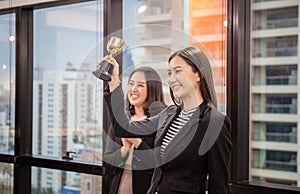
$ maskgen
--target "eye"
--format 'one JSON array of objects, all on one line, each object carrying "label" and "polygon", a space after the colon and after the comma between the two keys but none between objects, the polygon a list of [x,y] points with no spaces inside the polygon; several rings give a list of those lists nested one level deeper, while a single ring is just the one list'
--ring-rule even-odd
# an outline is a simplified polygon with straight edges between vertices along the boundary
[{"label": "eye", "polygon": [[129,82],[129,84],[127,85],[133,86],[135,84],[133,82]]},{"label": "eye", "polygon": [[179,69],[175,69],[175,73],[178,73],[182,71]]},{"label": "eye", "polygon": [[167,73],[170,78],[171,75],[171,71],[168,71]]}]

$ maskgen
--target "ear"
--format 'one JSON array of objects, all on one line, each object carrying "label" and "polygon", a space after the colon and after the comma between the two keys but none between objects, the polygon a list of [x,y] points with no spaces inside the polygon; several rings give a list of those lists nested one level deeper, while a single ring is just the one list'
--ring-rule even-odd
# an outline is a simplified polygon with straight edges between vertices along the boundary
[{"label": "ear", "polygon": [[199,81],[200,83],[201,78],[200,73],[197,73],[196,78],[198,83]]}]

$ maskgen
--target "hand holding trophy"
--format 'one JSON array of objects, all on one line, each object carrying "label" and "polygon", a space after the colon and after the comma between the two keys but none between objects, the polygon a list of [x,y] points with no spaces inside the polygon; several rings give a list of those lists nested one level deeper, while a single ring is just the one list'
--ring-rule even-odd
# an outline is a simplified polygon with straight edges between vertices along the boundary
[{"label": "hand holding trophy", "polygon": [[[111,74],[114,66],[107,61],[102,61],[99,68],[91,73],[95,76],[100,79],[106,81],[111,81]],[[113,56],[121,52],[126,43],[125,41],[119,38],[115,37],[111,37],[107,44],[107,51],[111,54],[109,55]]]}]

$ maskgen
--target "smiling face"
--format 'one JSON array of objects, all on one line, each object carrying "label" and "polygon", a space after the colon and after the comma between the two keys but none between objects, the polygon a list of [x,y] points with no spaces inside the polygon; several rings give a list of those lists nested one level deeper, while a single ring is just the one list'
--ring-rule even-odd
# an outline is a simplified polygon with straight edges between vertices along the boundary
[{"label": "smiling face", "polygon": [[179,56],[176,56],[170,61],[169,66],[168,73],[169,77],[168,78],[168,82],[169,86],[173,92],[174,98],[180,98],[183,100],[188,98],[192,98],[195,96],[195,92],[200,92],[199,86],[200,82],[200,77],[198,73],[199,72],[194,72],[192,68],[184,59]]},{"label": "smiling face", "polygon": [[142,107],[146,101],[147,97],[147,87],[146,80],[145,76],[143,72],[135,72],[131,77],[128,83],[127,92],[127,94],[130,104],[136,107]]}]

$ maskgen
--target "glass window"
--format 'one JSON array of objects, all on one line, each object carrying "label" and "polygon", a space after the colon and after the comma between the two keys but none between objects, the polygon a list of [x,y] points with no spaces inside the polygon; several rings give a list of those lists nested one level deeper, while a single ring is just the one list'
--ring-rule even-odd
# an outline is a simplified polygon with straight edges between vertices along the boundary
[{"label": "glass window", "polygon": [[100,48],[103,34],[103,1],[92,1],[87,2],[51,8],[39,9],[34,11],[34,69],[33,92],[33,139],[32,148],[35,155],[51,156],[60,158],[70,152],[73,158],[77,159],[93,161],[100,161],[102,153],[102,82],[98,82],[91,72],[96,69],[96,65],[102,53]]},{"label": "glass window", "polygon": [[274,66],[270,65],[265,65],[264,67],[258,66],[253,66],[253,75],[252,84],[255,85],[297,85],[297,65],[291,65],[288,64],[284,65],[278,65]]},{"label": "glass window", "polygon": [[297,143],[297,123],[281,122],[277,122],[257,121],[253,121],[252,126],[252,141],[259,141],[282,142],[293,143]]},{"label": "glass window", "polygon": [[[259,10],[254,11],[253,14],[253,18],[255,23],[252,27],[253,30],[272,29],[284,28],[293,27],[297,27],[298,25],[298,7],[290,7],[284,8],[286,7],[280,7],[282,8],[277,8],[271,9],[265,13],[265,11]],[[264,17],[261,17],[263,13]]]},{"label": "glass window", "polygon": [[[168,58],[172,52],[181,48],[189,46],[204,48],[208,55],[212,65],[218,101],[218,109],[226,113],[225,101],[226,103],[226,52],[227,22],[226,18],[227,14],[227,0],[191,0],[187,1],[181,0],[134,0],[132,1],[123,1],[123,37],[128,43],[123,54],[123,79],[126,84],[129,72],[140,66],[150,66],[157,70],[162,78],[165,94],[166,101],[168,104],[172,103],[169,94],[169,90],[167,82],[167,78]],[[127,85],[123,84],[124,88]]]},{"label": "glass window", "polygon": [[226,51],[227,43],[227,0],[210,0],[200,1],[194,0],[189,2],[188,9],[188,13],[185,18],[184,23],[187,23],[188,27],[189,41],[187,46],[204,47],[207,51],[211,62],[215,85],[217,98],[218,102],[218,109],[226,114],[226,61],[227,49]]},{"label": "glass window", "polygon": [[65,171],[56,170],[43,168],[32,167],[32,175],[31,190],[31,194],[51,193],[64,194],[68,193],[73,194],[84,194],[97,193],[101,193],[102,189],[102,177],[100,176],[86,174],[82,173]]},{"label": "glass window", "polygon": [[4,193],[11,194],[13,193],[13,184],[14,180],[13,179],[14,173],[14,169],[12,164],[2,163],[0,163],[0,182],[1,180],[0,189],[0,193]]},{"label": "glass window", "polygon": [[277,0],[275,4],[273,1],[252,0],[251,9],[251,35],[250,39],[251,43],[251,72],[250,101],[251,105],[250,116],[250,157],[251,161],[250,168],[250,179],[254,181],[258,181],[277,184],[295,186],[300,186],[298,177],[299,157],[298,151],[299,135],[298,131],[300,122],[299,109],[299,76],[299,55],[298,44],[300,32],[298,27],[299,19],[299,1],[295,0],[290,1],[287,5],[285,1]]},{"label": "glass window", "polygon": [[15,120],[15,14],[6,14],[4,15],[0,15],[0,34],[1,32],[0,41],[0,152],[14,154],[14,142]]}]

